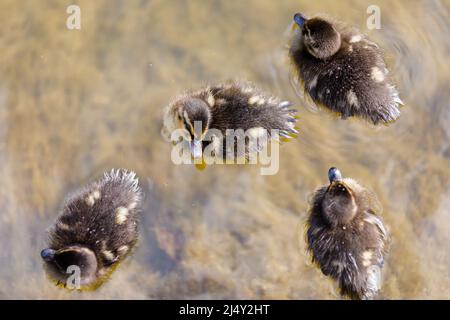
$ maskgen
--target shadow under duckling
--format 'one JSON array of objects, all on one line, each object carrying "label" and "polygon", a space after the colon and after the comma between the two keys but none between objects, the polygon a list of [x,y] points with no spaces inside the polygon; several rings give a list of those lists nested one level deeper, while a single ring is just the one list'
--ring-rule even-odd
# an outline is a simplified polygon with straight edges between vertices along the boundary
[{"label": "shadow under duckling", "polygon": [[381,288],[381,274],[388,243],[388,234],[382,220],[378,215],[381,211],[381,206],[378,201],[376,195],[371,192],[352,179],[343,177],[338,169],[333,167],[329,169],[328,173],[330,184],[317,190],[314,195],[307,223],[307,239],[308,249],[312,256],[313,262],[317,264],[323,273],[337,281],[342,295],[355,299],[371,299],[375,297]]},{"label": "shadow under duckling", "polygon": [[135,172],[118,169],[104,174],[103,178],[92,183],[70,196],[66,200],[60,215],[49,233],[49,247],[41,251],[41,257],[45,261],[44,265],[48,275],[57,285],[71,289],[80,289],[84,290],[95,289],[100,286],[118,265],[133,249],[138,239],[138,212],[140,208],[142,195]]},{"label": "shadow under duckling", "polygon": [[[224,160],[229,159],[248,158],[250,154],[259,152],[270,138],[278,141],[288,140],[296,136],[298,132],[294,126],[297,121],[296,112],[291,103],[265,93],[248,83],[231,82],[206,87],[194,92],[190,92],[179,97],[166,107],[163,126],[161,133],[166,140],[171,141],[171,136],[174,131],[180,129],[184,131],[193,159],[207,156],[205,151],[208,146],[212,147],[209,156],[219,158]],[[238,141],[244,141],[245,148],[237,147]],[[278,136],[272,136],[273,130],[278,130]],[[258,142],[254,144],[249,143],[249,138],[253,139]],[[225,141],[233,141],[228,145]]]},{"label": "shadow under duckling", "polygon": [[346,26],[338,22],[334,22],[318,17],[308,19],[298,12],[294,17],[295,27],[295,34],[292,41],[289,54],[292,61],[305,90],[316,103],[324,106],[331,110],[340,114],[343,119],[354,116],[363,118],[374,124],[394,122],[400,115],[399,105],[403,105],[398,93],[388,76],[388,71],[380,48],[357,30]]}]

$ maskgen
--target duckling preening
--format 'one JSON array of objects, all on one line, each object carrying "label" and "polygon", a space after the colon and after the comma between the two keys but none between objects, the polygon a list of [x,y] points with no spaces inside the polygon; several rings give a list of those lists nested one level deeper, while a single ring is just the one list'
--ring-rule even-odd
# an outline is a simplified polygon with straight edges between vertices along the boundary
[{"label": "duckling preening", "polygon": [[[281,138],[290,139],[298,133],[294,127],[297,119],[291,103],[265,93],[248,83],[231,82],[206,87],[194,92],[190,92],[177,98],[166,108],[162,133],[167,140],[171,140],[171,133],[178,129],[185,130],[193,158],[200,158],[206,147],[212,144],[214,148],[210,155],[223,159],[235,159],[241,157],[247,158],[250,153],[260,151],[262,144],[270,138],[275,139]],[[235,143],[227,146],[226,142],[231,136],[231,140],[236,142],[241,138],[245,139],[246,136],[259,139],[259,145],[251,145],[247,143],[244,149],[237,148]],[[235,135],[237,131],[244,132],[245,136]],[[275,130],[278,130],[279,138],[272,135]],[[233,140],[232,133],[237,139]]]},{"label": "duckling preening", "polygon": [[381,288],[381,272],[388,242],[388,235],[382,220],[378,214],[382,209],[375,195],[351,178],[343,178],[338,168],[330,168],[328,173],[330,184],[320,188],[315,192],[309,214],[307,225],[307,239],[308,249],[312,256],[312,260],[319,266],[323,273],[337,281],[342,295],[355,299],[369,299],[374,298]]},{"label": "duckling preening", "polygon": [[48,248],[41,251],[41,256],[45,262],[45,268],[50,278],[63,287],[67,287],[69,277],[76,272],[75,267],[79,272],[79,279],[74,279],[71,289],[80,289],[96,287],[102,283],[104,279],[133,248],[138,240],[138,213],[142,196],[137,177],[134,172],[118,169],[104,174],[103,178],[77,191],[66,200],[60,215],[49,233],[49,239]]},{"label": "duckling preening", "polygon": [[298,12],[294,17],[296,29],[290,49],[290,55],[291,59],[305,90],[314,101],[341,115],[343,119],[354,116],[363,118],[374,124],[394,122],[400,115],[399,105],[403,104],[397,91],[388,76],[388,70],[384,61],[382,52],[377,45],[355,29],[320,17],[308,18]]}]

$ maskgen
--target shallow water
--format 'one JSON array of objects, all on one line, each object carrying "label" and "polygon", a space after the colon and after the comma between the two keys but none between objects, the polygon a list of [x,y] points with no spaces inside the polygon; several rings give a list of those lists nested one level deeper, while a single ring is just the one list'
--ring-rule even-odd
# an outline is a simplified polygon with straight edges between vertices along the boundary
[{"label": "shallow water", "polygon": [[[0,174],[2,181],[0,192],[0,298],[131,298],[211,298],[338,299],[334,284],[309,263],[303,237],[308,201],[313,191],[327,181],[327,169],[334,164],[346,175],[357,179],[377,193],[384,207],[383,217],[391,232],[392,242],[384,271],[381,298],[450,298],[450,108],[450,50],[449,1],[126,1],[78,1],[82,15],[82,28],[78,32],[65,29],[67,1],[25,1],[1,0],[0,5]],[[283,98],[295,101],[300,111],[300,137],[280,148],[280,170],[276,176],[261,176],[258,166],[213,166],[200,171],[191,166],[174,166],[170,160],[170,146],[160,136],[162,109],[174,95],[188,89],[233,78],[247,79]],[[382,46],[405,105],[400,118],[393,126],[376,128],[358,120],[340,120],[325,111],[306,108],[291,88],[285,58],[286,33],[294,13],[300,10],[309,14],[326,13],[358,27]],[[146,195],[139,248],[98,291],[71,293],[53,286],[43,272],[39,252],[45,246],[46,230],[52,223],[66,194],[113,167],[124,167],[137,171]],[[381,7],[382,30],[366,30],[366,9],[372,3]]]}]

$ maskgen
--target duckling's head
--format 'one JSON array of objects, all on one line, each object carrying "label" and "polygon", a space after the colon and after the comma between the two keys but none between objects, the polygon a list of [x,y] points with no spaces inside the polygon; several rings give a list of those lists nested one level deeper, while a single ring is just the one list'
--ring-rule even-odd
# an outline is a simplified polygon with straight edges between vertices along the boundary
[{"label": "duckling's head", "polygon": [[355,197],[355,190],[352,189],[353,180],[343,179],[341,172],[337,168],[333,167],[328,170],[328,175],[330,183],[326,191],[321,205],[322,213],[331,225],[336,226],[343,226],[350,222],[356,215],[358,208]]},{"label": "duckling's head", "polygon": [[315,18],[307,19],[302,13],[296,13],[294,16],[294,21],[301,30],[301,40],[309,53],[318,59],[326,59],[334,55],[339,49],[341,45],[341,37],[339,32],[335,28],[332,23],[321,18]]},{"label": "duckling's head", "polygon": [[200,157],[202,153],[202,142],[209,128],[211,117],[209,106],[204,100],[197,98],[187,98],[180,101],[176,112],[179,124],[179,127],[185,129],[188,133],[188,137],[190,137],[190,146],[191,152],[194,158]]},{"label": "duckling's head", "polygon": [[50,276],[62,283],[66,283],[69,276],[73,275],[77,275],[78,269],[80,278],[79,281],[80,285],[88,285],[95,281],[97,277],[97,269],[98,265],[96,256],[92,250],[86,247],[78,245],[71,246],[56,250],[48,248],[41,251],[41,257],[45,262],[47,271],[50,273]]}]

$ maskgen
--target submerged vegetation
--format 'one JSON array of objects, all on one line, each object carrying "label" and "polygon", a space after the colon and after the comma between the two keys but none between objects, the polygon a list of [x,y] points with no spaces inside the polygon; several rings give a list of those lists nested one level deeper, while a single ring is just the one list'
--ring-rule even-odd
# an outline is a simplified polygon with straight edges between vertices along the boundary
[{"label": "submerged vegetation", "polygon": [[[304,239],[307,206],[312,190],[323,184],[323,173],[334,164],[375,191],[384,209],[383,218],[393,239],[383,276],[382,298],[447,298],[450,294],[450,255],[447,249],[450,242],[450,149],[449,73],[448,4],[437,1],[377,1],[382,13],[382,30],[365,30],[366,4],[358,1],[201,1],[80,1],[82,24],[80,30],[67,30],[65,24],[67,3],[58,1],[24,1],[2,0],[0,4],[2,26],[0,40],[0,171],[2,182],[0,190],[0,298],[254,298],[301,299],[338,297],[332,283],[310,264]],[[295,103],[300,112],[301,135],[280,152],[280,171],[275,176],[261,176],[257,166],[213,166],[201,172],[193,166],[174,166],[170,160],[171,147],[160,136],[163,107],[179,91],[234,78],[247,79],[278,96]],[[400,118],[393,126],[375,128],[355,119],[343,121],[304,107],[291,88],[284,58],[286,40],[282,35],[298,10],[308,13],[325,12],[356,26],[382,47],[405,104]],[[44,230],[50,226],[65,194],[113,167],[127,167],[137,172],[145,195],[140,240],[132,259],[123,262],[113,277],[98,290],[78,293],[58,289],[46,279],[39,253],[46,240]]]}]

